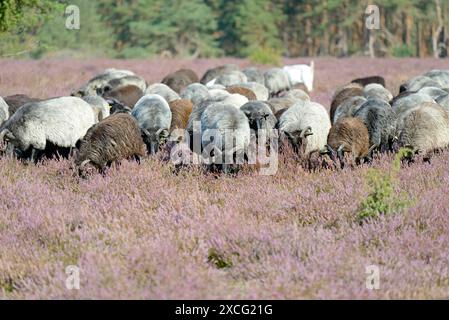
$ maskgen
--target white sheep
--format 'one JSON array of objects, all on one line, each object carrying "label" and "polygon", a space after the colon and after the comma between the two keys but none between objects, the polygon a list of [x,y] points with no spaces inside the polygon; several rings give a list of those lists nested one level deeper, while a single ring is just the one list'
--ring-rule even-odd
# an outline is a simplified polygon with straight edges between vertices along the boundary
[{"label": "white sheep", "polygon": [[286,73],[289,79],[291,86],[295,86],[295,85],[303,83],[307,88],[309,92],[313,92],[314,72],[314,61],[312,61],[310,65],[301,64],[297,65],[284,66],[283,69]]}]

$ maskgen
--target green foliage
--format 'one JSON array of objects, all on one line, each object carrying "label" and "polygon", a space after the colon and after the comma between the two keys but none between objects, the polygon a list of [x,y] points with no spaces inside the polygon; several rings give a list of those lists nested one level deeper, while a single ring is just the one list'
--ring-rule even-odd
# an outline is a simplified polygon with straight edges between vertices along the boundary
[{"label": "green foliage", "polygon": [[232,258],[224,256],[224,255],[219,253],[216,249],[212,248],[210,250],[209,248],[208,258],[208,262],[213,264],[214,265],[219,269],[229,268],[233,266],[233,263]]},{"label": "green foliage", "polygon": [[399,45],[392,48],[392,55],[395,57],[401,58],[402,57],[413,57],[415,54],[414,49],[410,47],[405,44],[401,44],[403,45]]},{"label": "green foliage", "polygon": [[259,48],[254,50],[249,54],[249,58],[251,62],[258,64],[271,65],[280,66],[282,57],[281,57],[280,53],[272,49],[268,48],[268,49]]},{"label": "green foliage", "polygon": [[367,183],[371,190],[368,196],[361,203],[357,217],[357,222],[362,223],[368,219],[378,218],[381,215],[386,215],[398,212],[408,206],[409,200],[403,195],[395,195],[395,188],[397,185],[397,175],[400,169],[401,163],[401,159],[409,154],[410,150],[406,149],[401,149],[394,159],[390,172],[385,173],[377,169],[369,169],[367,176]]}]

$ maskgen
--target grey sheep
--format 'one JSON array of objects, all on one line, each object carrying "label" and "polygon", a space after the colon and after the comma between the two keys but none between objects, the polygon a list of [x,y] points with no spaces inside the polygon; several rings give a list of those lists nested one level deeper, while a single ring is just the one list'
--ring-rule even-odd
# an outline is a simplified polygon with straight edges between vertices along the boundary
[{"label": "grey sheep", "polygon": [[377,99],[382,100],[386,102],[390,102],[393,98],[393,96],[390,91],[389,91],[383,86],[379,84],[373,83],[364,87],[364,96],[368,99]]},{"label": "grey sheep", "polygon": [[238,86],[247,88],[251,90],[255,93],[257,100],[261,101],[265,101],[269,99],[269,92],[267,88],[262,84],[261,84],[254,82],[246,82],[248,83],[244,83],[238,84]]},{"label": "grey sheep", "polygon": [[445,110],[448,115],[449,113],[449,95],[445,95],[447,96],[443,96],[438,99],[437,100],[436,102]]},{"label": "grey sheep", "polygon": [[257,83],[263,85],[265,84],[265,81],[263,73],[258,68],[254,67],[250,67],[242,70],[242,72],[246,75],[248,82],[252,82]]},{"label": "grey sheep", "polygon": [[413,91],[411,92],[418,91],[425,87],[434,87],[441,88],[441,85],[436,81],[426,76],[418,76],[409,80],[405,83],[400,86],[400,91],[401,93],[405,91]]},{"label": "grey sheep", "polygon": [[433,98],[434,100],[438,100],[438,99],[448,95],[448,94],[449,93],[442,89],[434,87],[424,87],[417,92],[420,93],[426,94]]},{"label": "grey sheep", "polygon": [[21,153],[30,152],[32,161],[36,160],[39,152],[45,150],[48,143],[61,148],[72,148],[76,146],[77,141],[83,138],[89,128],[95,124],[95,116],[93,107],[83,100],[77,97],[62,97],[39,102],[32,102],[23,106],[10,118],[0,127],[0,141],[8,141],[10,153],[16,147]]},{"label": "grey sheep", "polygon": [[99,96],[86,96],[82,98],[84,99],[83,100],[90,104],[93,108],[95,116],[95,122],[98,122],[106,118],[110,115],[110,111],[111,107],[110,106],[106,100]]},{"label": "grey sheep", "polygon": [[189,85],[181,92],[180,98],[187,100],[190,100],[194,106],[196,106],[202,101],[210,97],[210,94],[208,88],[202,84],[198,83],[193,83]]},{"label": "grey sheep", "polygon": [[366,126],[370,135],[370,143],[374,150],[378,149],[382,151],[391,149],[395,140],[396,116],[391,107],[388,103],[382,100],[374,99],[366,101],[354,114],[354,117],[360,119]]},{"label": "grey sheep", "polygon": [[311,101],[310,97],[304,90],[300,89],[292,89],[284,94],[282,97],[284,98],[296,100],[305,101]]},{"label": "grey sheep", "polygon": [[89,129],[83,139],[80,141],[75,163],[82,171],[87,164],[92,165],[98,169],[103,170],[110,164],[125,159],[145,157],[146,151],[146,146],[142,138],[139,126],[135,118],[127,114],[122,113],[108,117]]},{"label": "grey sheep", "polygon": [[220,66],[207,70],[206,72],[203,76],[200,81],[200,83],[205,85],[214,79],[215,79],[221,75],[221,74],[232,71],[237,71],[239,70],[238,66],[237,66],[233,64],[228,64]]},{"label": "grey sheep", "polygon": [[335,111],[334,116],[334,117],[332,121],[333,125],[341,119],[348,117],[353,117],[355,112],[367,101],[367,99],[363,97],[359,96],[355,96],[345,100],[342,104],[341,103]]},{"label": "grey sheep", "polygon": [[199,79],[197,75],[193,70],[189,69],[180,69],[166,76],[161,82],[161,83],[165,84],[174,90],[175,92],[180,93],[190,84],[199,82]]},{"label": "grey sheep", "polygon": [[275,97],[284,92],[290,90],[291,87],[289,79],[286,73],[282,69],[278,68],[274,68],[267,70],[264,74],[264,78],[265,86],[269,91],[270,97]]},{"label": "grey sheep", "polygon": [[144,140],[148,148],[149,154],[155,154],[158,150],[160,145],[164,144],[169,136],[169,132],[172,119],[172,114],[168,103],[161,96],[154,94],[150,94],[142,97],[136,104],[131,113],[136,119],[142,131]]},{"label": "grey sheep", "polygon": [[161,83],[156,83],[151,85],[145,90],[145,94],[148,95],[152,94],[156,94],[162,97],[166,100],[167,103],[180,99],[180,96],[176,92],[166,85]]},{"label": "grey sheep", "polygon": [[414,92],[416,93],[411,93],[403,95],[392,100],[392,107],[393,111],[397,114],[400,114],[406,111],[423,103],[428,102],[435,102],[434,99],[427,94]]},{"label": "grey sheep", "polygon": [[0,98],[0,125],[7,120],[8,120],[9,116],[9,107],[5,101],[1,96]]},{"label": "grey sheep", "polygon": [[277,123],[277,120],[270,108],[266,102],[258,101],[250,101],[242,106],[240,109],[247,116],[249,123],[251,129],[257,132],[260,130],[270,130],[274,129]]},{"label": "grey sheep", "polygon": [[93,95],[97,94],[97,89],[103,88],[108,82],[114,79],[120,78],[128,76],[132,76],[135,74],[128,70],[122,70],[116,69],[110,68],[112,69],[107,69],[102,72],[91,79],[83,86],[76,92],[71,95],[81,97],[88,95]]},{"label": "grey sheep", "polygon": [[226,174],[233,163],[241,164],[239,160],[243,161],[250,142],[250,129],[248,120],[242,111],[232,106],[221,103],[217,103],[209,106],[203,113],[201,117],[201,125],[202,147],[210,158],[211,162],[217,164],[221,164],[222,169]]},{"label": "grey sheep", "polygon": [[113,90],[127,86],[133,85],[134,86],[138,87],[141,91],[145,91],[147,87],[147,85],[146,81],[142,78],[138,76],[134,75],[130,75],[126,76],[112,79],[106,83],[106,84],[101,87],[98,87],[96,91],[98,95],[103,95],[108,93]]},{"label": "grey sheep", "polygon": [[287,109],[294,105],[298,100],[290,98],[284,97],[280,98],[272,98],[267,101],[267,102],[271,109],[274,115],[282,110]]},{"label": "grey sheep", "polygon": [[441,88],[449,88],[449,70],[432,70],[424,74],[424,76],[428,77],[435,81],[439,84]]},{"label": "grey sheep", "polygon": [[331,125],[327,111],[322,105],[312,102],[297,102],[297,103],[285,111],[281,116],[278,125],[281,137],[284,136],[288,138],[295,150],[299,151],[301,155],[305,156],[306,158],[310,157],[312,153],[319,152],[326,146],[328,135]]},{"label": "grey sheep", "polygon": [[220,75],[216,78],[207,84],[208,85],[214,85],[218,84],[222,85],[226,87],[233,86],[241,83],[245,83],[248,82],[246,75],[240,71],[236,70],[237,71],[232,71],[226,72]]}]

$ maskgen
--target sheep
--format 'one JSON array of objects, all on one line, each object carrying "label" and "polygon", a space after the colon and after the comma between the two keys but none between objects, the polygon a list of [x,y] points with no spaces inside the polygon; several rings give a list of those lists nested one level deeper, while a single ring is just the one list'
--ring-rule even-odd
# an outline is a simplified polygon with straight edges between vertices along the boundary
[{"label": "sheep", "polygon": [[82,171],[87,164],[92,165],[102,171],[110,164],[125,159],[135,158],[139,159],[146,155],[146,146],[142,138],[140,129],[138,123],[131,115],[120,113],[108,117],[89,129],[84,137],[79,144],[79,148],[75,160],[75,165]]},{"label": "sheep", "polygon": [[291,86],[299,84],[304,84],[309,92],[313,92],[314,70],[314,62],[312,61],[310,65],[304,65],[304,64],[285,66],[284,65],[283,70],[287,75]]},{"label": "sheep", "polygon": [[190,113],[186,129],[189,133],[191,137],[192,136],[194,129],[194,123],[196,122],[200,122],[201,118],[202,115],[206,108],[212,104],[216,102],[217,101],[210,99],[206,99],[208,100],[204,100],[198,105],[193,108],[191,113]]},{"label": "sheep", "polygon": [[418,91],[423,88],[426,87],[434,87],[441,88],[441,85],[436,81],[426,76],[418,76],[409,80],[405,83],[400,86],[400,93],[404,92],[405,91]]},{"label": "sheep", "polygon": [[96,91],[98,95],[102,95],[107,93],[115,89],[131,85],[138,87],[141,91],[145,91],[147,87],[147,82],[142,78],[138,76],[132,75],[112,79],[105,84],[104,86],[100,87],[97,88]]},{"label": "sheep", "polygon": [[427,94],[414,92],[407,92],[407,94],[402,93],[401,95],[392,100],[392,105],[391,103],[392,108],[396,114],[401,114],[407,110],[426,102],[435,102],[435,100]]},{"label": "sheep", "polygon": [[242,72],[246,75],[248,82],[252,82],[264,85],[264,76],[262,72],[257,68],[253,67],[249,67],[251,68],[244,68]]},{"label": "sheep", "polygon": [[393,98],[393,96],[390,91],[389,92],[386,88],[379,84],[368,84],[364,89],[364,96],[368,99],[379,99],[384,101],[387,102],[391,101]]},{"label": "sheep", "polygon": [[231,95],[231,93],[230,93],[224,89],[212,89],[210,90],[209,91],[209,99],[213,100],[220,101]]},{"label": "sheep", "polygon": [[247,116],[249,123],[251,129],[257,132],[260,130],[270,130],[275,128],[277,120],[267,103],[260,101],[250,101],[241,107],[240,110]]},{"label": "sheep", "polygon": [[99,96],[86,96],[82,98],[83,100],[90,104],[94,111],[95,117],[95,121],[96,123],[104,119],[110,115],[110,107],[106,100]]},{"label": "sheep", "polygon": [[351,83],[354,83],[359,84],[364,87],[370,84],[379,84],[383,86],[384,87],[386,87],[386,83],[384,78],[380,76],[370,76],[368,77],[358,78],[351,81]]},{"label": "sheep", "polygon": [[255,100],[264,101],[268,100],[269,96],[269,92],[267,88],[262,84],[261,84],[254,82],[248,82],[243,84],[242,83],[237,85],[240,87],[244,87],[247,88],[251,90],[255,93],[257,99]]},{"label": "sheep", "polygon": [[292,85],[291,84],[291,88],[290,91],[298,89],[299,90],[301,90],[308,95],[310,95],[310,92],[305,84],[301,83],[296,84]]},{"label": "sheep", "polygon": [[189,69],[180,69],[166,76],[161,82],[161,83],[165,84],[179,94],[190,84],[199,82],[199,79],[197,75],[193,70]]},{"label": "sheep", "polygon": [[359,163],[361,159],[369,156],[370,150],[370,139],[368,130],[362,121],[357,118],[348,117],[339,119],[330,129],[327,140],[326,152],[332,155],[336,150],[339,160],[343,162],[345,153],[350,153],[354,162]]},{"label": "sheep", "polygon": [[265,87],[269,90],[270,97],[275,97],[284,92],[290,90],[291,85],[287,75],[282,69],[278,68],[274,68],[267,70],[264,74],[265,83]]},{"label": "sheep", "polygon": [[300,89],[292,89],[284,94],[282,97],[284,98],[296,100],[307,101],[311,101],[310,98],[310,96],[304,91]]},{"label": "sheep", "polygon": [[8,120],[9,116],[9,107],[5,101],[1,96],[0,98],[0,125],[7,120]]},{"label": "sheep", "polygon": [[244,96],[240,94],[234,93],[236,94],[231,94],[223,99],[221,102],[222,102],[225,104],[232,105],[238,109],[249,101],[249,99]]},{"label": "sheep", "polygon": [[231,165],[235,163],[242,164],[245,155],[250,143],[250,129],[248,120],[242,111],[232,106],[221,103],[217,103],[209,106],[204,112],[201,117],[201,140],[203,149],[209,157],[213,154],[210,160],[209,164],[220,164],[224,173],[228,173]]},{"label": "sheep", "polygon": [[438,98],[436,102],[445,110],[448,115],[449,113],[449,95],[445,95],[447,96],[443,96],[439,98]]},{"label": "sheep", "polygon": [[240,83],[244,83],[248,82],[246,75],[240,71],[236,70],[237,71],[231,71],[223,73],[211,82],[207,84],[212,85],[220,84],[226,87],[232,86],[236,85]]},{"label": "sheep", "polygon": [[182,99],[189,100],[193,103],[194,106],[196,106],[202,101],[210,97],[210,94],[208,88],[202,84],[198,83],[193,83],[189,85],[182,91],[180,96]]},{"label": "sheep", "polygon": [[251,90],[247,88],[238,86],[230,86],[225,90],[232,94],[239,94],[245,97],[250,101],[254,101],[258,99],[257,98],[254,92]]},{"label": "sheep", "polygon": [[106,100],[109,105],[110,105],[110,113],[111,115],[119,113],[124,113],[131,114],[132,110],[132,109],[121,102],[114,98],[109,98]]},{"label": "sheep", "polygon": [[441,88],[449,88],[449,70],[432,70],[424,74],[424,76],[428,77],[437,82]]},{"label": "sheep", "polygon": [[145,93],[137,86],[133,85],[126,85],[112,90],[104,94],[103,97],[106,100],[115,100],[124,106],[128,107],[128,108],[132,109],[137,102]]},{"label": "sheep", "polygon": [[320,152],[325,146],[327,142],[327,138],[331,125],[327,111],[322,105],[312,102],[302,102],[302,101],[295,104],[284,112],[280,118],[278,125],[280,131],[280,135],[288,138],[294,149],[301,152],[303,157],[310,158],[313,153]]},{"label": "sheep", "polygon": [[433,98],[435,100],[439,99],[441,97],[448,95],[448,94],[449,93],[442,89],[434,87],[424,87],[417,92],[420,93],[426,94]]},{"label": "sheep", "polygon": [[273,98],[267,101],[267,102],[271,109],[273,113],[274,114],[275,114],[281,110],[290,108],[292,106],[298,101],[295,99],[283,97],[281,98]]},{"label": "sheep", "polygon": [[221,75],[221,74],[232,71],[237,71],[239,70],[238,66],[237,66],[233,64],[228,64],[220,66],[207,70],[206,72],[203,76],[200,81],[200,83],[205,85],[214,79],[215,79]]},{"label": "sheep", "polygon": [[145,144],[147,145],[149,153],[154,155],[158,150],[160,145],[165,143],[169,135],[169,131],[172,119],[172,114],[168,103],[164,99],[164,98],[156,94],[150,94],[142,97],[136,104],[132,111],[131,115],[135,117],[142,131]]},{"label": "sheep", "polygon": [[354,113],[368,100],[365,97],[357,96],[345,100],[342,104],[341,103],[335,111],[334,116],[332,123],[334,124],[341,119],[347,117],[353,117]]},{"label": "sheep", "polygon": [[152,94],[156,94],[163,97],[168,103],[172,101],[180,99],[180,96],[174,91],[171,88],[164,84],[160,83],[156,83],[151,85],[145,90],[145,94],[148,95]]},{"label": "sheep", "polygon": [[380,149],[381,152],[385,149],[391,150],[395,137],[396,115],[389,104],[383,100],[375,99],[366,101],[354,114],[354,117],[359,119],[364,123],[368,130],[370,137],[370,145],[374,146],[373,149]]},{"label": "sheep", "polygon": [[187,129],[188,120],[193,108],[193,105],[191,101],[187,100],[179,99],[181,100],[176,100],[169,103],[169,105],[172,115],[172,119],[170,127],[171,133],[175,129]]},{"label": "sheep", "polygon": [[9,107],[9,116],[11,116],[22,106],[27,103],[31,102],[35,102],[42,101],[41,99],[33,98],[23,94],[15,94],[17,95],[13,95],[5,97],[4,100]]},{"label": "sheep", "polygon": [[93,95],[97,94],[97,89],[103,88],[108,82],[114,79],[120,78],[128,76],[134,76],[134,73],[128,70],[121,70],[110,68],[112,69],[107,69],[102,72],[91,79],[77,91],[71,94],[73,96],[82,97],[88,95]]},{"label": "sheep", "polygon": [[449,144],[449,116],[442,107],[435,103],[423,103],[399,117],[397,127],[398,142],[400,147],[404,147],[411,148],[414,153],[422,152],[427,156],[432,152],[447,147]]},{"label": "sheep", "polygon": [[17,149],[20,154],[30,153],[30,159],[33,161],[37,160],[38,154],[46,149],[47,144],[51,144],[57,147],[64,148],[72,148],[76,146],[77,141],[83,137],[91,126],[95,124],[95,114],[92,106],[80,98],[76,97],[62,97],[44,101],[27,103],[23,106],[0,127],[0,142],[6,140],[12,147],[9,151]]},{"label": "sheep", "polygon": [[330,119],[333,120],[334,118],[336,109],[346,100],[353,97],[359,96],[363,97],[364,95],[363,87],[360,84],[352,83],[350,84],[349,84],[339,88],[334,94],[331,104],[330,109]]}]

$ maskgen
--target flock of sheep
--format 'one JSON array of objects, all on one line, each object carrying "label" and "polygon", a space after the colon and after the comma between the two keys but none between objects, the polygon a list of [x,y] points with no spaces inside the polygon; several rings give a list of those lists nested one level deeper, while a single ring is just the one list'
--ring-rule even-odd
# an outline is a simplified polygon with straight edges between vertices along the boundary
[{"label": "flock of sheep", "polygon": [[288,142],[305,160],[315,155],[342,162],[346,158],[355,163],[371,159],[373,152],[395,151],[399,147],[408,147],[415,153],[429,154],[449,146],[449,70],[434,70],[409,80],[401,86],[400,92],[395,98],[385,87],[384,78],[377,76],[357,79],[335,91],[329,114],[324,106],[311,101],[309,94],[313,89],[314,66],[296,65],[262,71],[257,68],[240,69],[234,65],[228,64],[208,70],[200,80],[193,70],[182,69],[168,75],[159,83],[148,85],[144,79],[127,70],[108,69],[93,78],[70,96],[41,100],[21,94],[0,98],[0,154],[36,161],[43,157],[57,153],[64,156],[74,155],[76,164],[80,170],[89,165],[101,170],[122,159],[139,158],[156,153],[168,140],[186,144],[195,152],[192,141],[196,131],[200,131],[200,152],[207,147],[210,155],[227,173],[228,167],[223,159],[232,159],[237,154],[244,154],[254,134],[261,132],[276,131],[281,142]]}]

